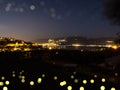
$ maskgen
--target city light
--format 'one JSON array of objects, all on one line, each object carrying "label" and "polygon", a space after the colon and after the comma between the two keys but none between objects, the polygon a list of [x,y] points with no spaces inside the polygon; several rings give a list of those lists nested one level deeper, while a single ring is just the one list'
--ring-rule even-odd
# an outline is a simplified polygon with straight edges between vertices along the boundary
[{"label": "city light", "polygon": [[72,46],[79,47],[81,45],[79,44],[72,44]]},{"label": "city light", "polygon": [[117,45],[113,45],[112,48],[116,50],[117,48],[118,50],[118,46]]}]

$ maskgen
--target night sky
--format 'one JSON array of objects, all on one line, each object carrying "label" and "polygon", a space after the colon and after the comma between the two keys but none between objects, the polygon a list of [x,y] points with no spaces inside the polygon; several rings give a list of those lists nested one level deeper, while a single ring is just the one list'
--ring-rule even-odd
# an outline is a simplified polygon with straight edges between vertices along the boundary
[{"label": "night sky", "polygon": [[0,0],[0,36],[5,37],[11,37],[24,40],[31,41],[29,40],[34,40],[42,38],[48,38],[74,36],[94,37],[114,37],[119,30],[120,28],[119,26],[111,25],[109,20],[108,20],[104,17],[102,12],[103,8],[101,0]]}]

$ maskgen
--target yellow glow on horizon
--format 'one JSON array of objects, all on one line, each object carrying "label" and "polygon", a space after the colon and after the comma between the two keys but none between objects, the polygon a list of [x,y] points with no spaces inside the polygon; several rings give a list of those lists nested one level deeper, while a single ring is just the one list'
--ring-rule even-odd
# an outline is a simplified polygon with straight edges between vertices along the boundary
[{"label": "yellow glow on horizon", "polygon": [[72,44],[72,46],[79,47],[81,45],[79,44]]},{"label": "yellow glow on horizon", "polygon": [[112,47],[114,50],[118,49],[118,46],[117,45],[113,45]]}]

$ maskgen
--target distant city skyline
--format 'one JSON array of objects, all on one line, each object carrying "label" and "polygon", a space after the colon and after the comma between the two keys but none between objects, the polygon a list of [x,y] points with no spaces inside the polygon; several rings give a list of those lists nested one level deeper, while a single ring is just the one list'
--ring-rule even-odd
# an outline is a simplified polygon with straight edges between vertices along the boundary
[{"label": "distant city skyline", "polygon": [[119,26],[111,25],[109,21],[103,16],[102,11],[103,8],[101,0],[53,0],[11,0],[0,0],[0,36],[5,37],[11,37],[28,41],[30,41],[42,38],[51,38],[60,37],[75,36],[92,37],[90,38],[101,37],[115,37],[117,32],[119,32],[120,27]]}]

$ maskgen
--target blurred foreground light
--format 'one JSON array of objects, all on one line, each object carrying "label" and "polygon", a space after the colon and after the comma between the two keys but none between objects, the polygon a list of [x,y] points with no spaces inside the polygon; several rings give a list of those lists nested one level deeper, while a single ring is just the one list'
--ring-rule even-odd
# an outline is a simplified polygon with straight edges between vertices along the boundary
[{"label": "blurred foreground light", "polygon": [[11,83],[9,81],[5,81],[5,84],[8,85]]},{"label": "blurred foreground light", "polygon": [[21,79],[21,82],[24,83],[25,83],[25,79]]},{"label": "blurred foreground light", "polygon": [[20,74],[21,76],[23,72],[21,70]]},{"label": "blurred foreground light", "polygon": [[4,84],[1,80],[0,85],[1,86],[5,85]]},{"label": "blurred foreground light", "polygon": [[113,86],[111,89],[112,90],[116,90]]},{"label": "blurred foreground light", "polygon": [[62,86],[66,85],[67,82],[66,81],[62,81],[61,83],[60,81],[60,86]]},{"label": "blurred foreground light", "polygon": [[59,78],[56,76],[54,76],[54,80],[57,80]]},{"label": "blurred foreground light", "polygon": [[33,86],[34,85],[34,81],[30,81],[30,85]]},{"label": "blurred foreground light", "polygon": [[4,86],[3,89],[4,90],[8,90],[8,87]]},{"label": "blurred foreground light", "polygon": [[74,79],[74,77],[75,76],[71,75],[71,79]]},{"label": "blurred foreground light", "polygon": [[19,78],[20,79],[23,77],[20,75]]},{"label": "blurred foreground light", "polygon": [[25,76],[21,76],[22,79],[25,79]]},{"label": "blurred foreground light", "polygon": [[73,72],[73,74],[76,74],[76,72]]},{"label": "blurred foreground light", "polygon": [[13,74],[12,73],[12,77],[15,77],[17,75]]},{"label": "blurred foreground light", "polygon": [[24,73],[24,70],[20,71],[23,73]]},{"label": "blurred foreground light", "polygon": [[5,77],[3,76],[0,78],[3,80],[5,80]]},{"label": "blurred foreground light", "polygon": [[78,89],[80,90],[84,90],[84,87],[82,86]]},{"label": "blurred foreground light", "polygon": [[103,77],[101,81],[104,82],[107,80],[104,78]]},{"label": "blurred foreground light", "polygon": [[101,86],[100,89],[101,90],[105,90],[105,86]]},{"label": "blurred foreground light", "polygon": [[72,86],[68,86],[67,88],[68,90],[72,90]]},{"label": "blurred foreground light", "polygon": [[45,74],[42,74],[42,77],[45,77]]},{"label": "blurred foreground light", "polygon": [[115,73],[115,76],[118,76],[118,73]]},{"label": "blurred foreground light", "polygon": [[12,73],[15,73],[15,71],[12,71]]},{"label": "blurred foreground light", "polygon": [[83,80],[83,84],[86,84],[87,82],[87,80]]},{"label": "blurred foreground light", "polygon": [[91,83],[93,84],[94,83],[94,79],[91,79],[90,82]]},{"label": "blurred foreground light", "polygon": [[42,78],[38,78],[37,82],[40,83],[42,82]]},{"label": "blurred foreground light", "polygon": [[94,75],[95,78],[97,78],[97,75]]},{"label": "blurred foreground light", "polygon": [[78,79],[76,79],[75,78],[74,83],[78,83]]}]

